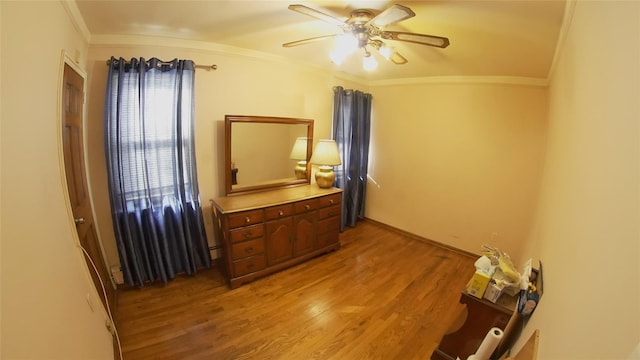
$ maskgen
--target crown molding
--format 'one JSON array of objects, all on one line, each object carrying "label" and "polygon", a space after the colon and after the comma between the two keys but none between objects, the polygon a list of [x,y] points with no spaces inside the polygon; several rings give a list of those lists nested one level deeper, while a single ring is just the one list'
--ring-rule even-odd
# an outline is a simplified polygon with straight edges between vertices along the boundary
[{"label": "crown molding", "polygon": [[306,69],[310,69],[327,74],[337,79],[353,82],[372,87],[381,86],[411,85],[420,84],[501,84],[546,87],[549,83],[548,79],[501,76],[436,76],[413,78],[403,78],[383,80],[368,80],[332,69],[325,68],[310,64],[291,61],[288,58],[258,51],[203,41],[191,40],[153,36],[137,35],[93,35],[89,46],[104,47],[133,47],[146,46],[180,48],[199,51],[205,51],[211,54],[220,54],[238,56],[266,61],[271,61]]},{"label": "crown molding", "polygon": [[69,16],[74,27],[78,33],[82,36],[86,43],[90,43],[91,39],[91,34],[78,8],[75,0],[59,0],[65,10]]},{"label": "crown molding", "polygon": [[547,87],[549,83],[548,79],[510,76],[429,76],[431,77],[408,78],[371,81],[367,82],[369,86],[389,86],[406,85],[429,84],[494,84],[513,85],[526,86]]},{"label": "crown molding", "polygon": [[565,42],[568,35],[569,29],[571,25],[576,4],[576,0],[567,0],[565,5],[565,9],[563,17],[562,25],[559,33],[554,55],[548,74],[547,78],[551,79],[554,73],[557,66],[557,63],[564,47]]},{"label": "crown molding", "polygon": [[211,54],[222,54],[231,55],[275,61],[283,61],[284,58],[270,54],[253,50],[203,41],[166,37],[143,35],[94,35],[91,39],[90,46],[108,46],[131,47],[143,46],[166,47],[205,51]]}]

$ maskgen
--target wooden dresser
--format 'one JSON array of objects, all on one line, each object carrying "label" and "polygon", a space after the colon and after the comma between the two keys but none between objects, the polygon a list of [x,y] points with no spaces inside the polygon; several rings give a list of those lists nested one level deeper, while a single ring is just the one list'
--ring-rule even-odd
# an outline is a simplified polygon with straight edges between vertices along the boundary
[{"label": "wooden dresser", "polygon": [[211,200],[216,236],[222,247],[221,256],[222,270],[231,288],[235,288],[244,283],[305,261],[323,253],[339,249],[339,230],[341,214],[342,190],[337,188],[323,189],[314,184],[247,194],[220,197]]}]

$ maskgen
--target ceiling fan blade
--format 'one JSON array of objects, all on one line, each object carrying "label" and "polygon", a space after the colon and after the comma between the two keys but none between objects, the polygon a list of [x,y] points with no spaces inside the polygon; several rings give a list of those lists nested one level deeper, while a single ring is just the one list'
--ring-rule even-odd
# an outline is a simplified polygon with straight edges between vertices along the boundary
[{"label": "ceiling fan blade", "polygon": [[393,24],[411,17],[415,16],[415,13],[409,8],[398,4],[394,4],[380,13],[375,17],[368,22],[367,25],[373,25],[380,28],[389,25]]},{"label": "ceiling fan blade", "polygon": [[300,4],[293,4],[288,6],[288,9],[295,11],[299,13],[313,17],[320,20],[340,26],[344,26],[345,22],[335,17],[316,10]]},{"label": "ceiling fan blade", "polygon": [[335,37],[337,35],[326,35],[324,36],[314,37],[296,41],[290,42],[283,44],[283,47],[292,47],[306,44],[331,38]]},{"label": "ceiling fan blade", "polygon": [[393,51],[389,59],[392,62],[396,64],[404,64],[408,62],[409,61],[396,51]]},{"label": "ceiling fan blade", "polygon": [[388,31],[384,31],[379,35],[383,38],[386,39],[409,42],[427,45],[436,47],[445,48],[450,44],[449,39],[445,37],[414,33],[404,32]]}]

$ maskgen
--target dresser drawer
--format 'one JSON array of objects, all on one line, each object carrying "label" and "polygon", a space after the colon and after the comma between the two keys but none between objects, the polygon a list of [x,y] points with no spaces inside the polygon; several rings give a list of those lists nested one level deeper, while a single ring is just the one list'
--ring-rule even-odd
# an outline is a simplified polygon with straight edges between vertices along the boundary
[{"label": "dresser drawer", "polygon": [[229,215],[228,218],[229,228],[234,228],[258,223],[263,222],[264,218],[263,211],[261,210],[253,210],[251,211],[247,211]]},{"label": "dresser drawer", "polygon": [[340,189],[322,189],[315,185],[308,184],[265,191],[244,193],[212,199],[211,205],[214,222],[215,237],[220,243],[221,264],[223,268],[223,274],[232,289],[254,280],[308,260],[317,255],[340,249],[340,229],[343,195]]},{"label": "dresser drawer", "polygon": [[311,200],[300,201],[295,203],[295,212],[298,213],[303,213],[309,211],[315,210],[319,207],[320,201],[319,203],[319,199],[309,199]]},{"label": "dresser drawer", "polygon": [[327,207],[340,204],[341,206],[342,194],[343,193],[338,193],[331,195],[322,197],[318,199],[319,201],[319,207]]},{"label": "dresser drawer", "polygon": [[264,235],[264,224],[260,224],[254,225],[241,228],[234,229],[230,231],[230,239],[232,243],[240,242],[251,239],[261,237]]},{"label": "dresser drawer", "polygon": [[331,217],[340,215],[341,211],[341,206],[339,203],[338,205],[334,205],[329,207],[321,208],[318,212],[318,219],[321,220]]},{"label": "dresser drawer", "polygon": [[321,221],[318,221],[317,230],[318,234],[321,234],[329,232],[336,232],[336,234],[339,230],[340,218],[336,216],[336,217],[329,218]]},{"label": "dresser drawer", "polygon": [[249,273],[261,270],[265,268],[266,263],[264,255],[259,255],[235,261],[232,264],[233,269],[233,273],[235,277],[241,276]]},{"label": "dresser drawer", "polygon": [[293,209],[293,204],[288,204],[284,205],[276,206],[265,209],[265,216],[266,220],[272,220],[292,215],[293,213],[294,207]]},{"label": "dresser drawer", "polygon": [[232,256],[233,260],[236,260],[252,256],[258,255],[264,253],[264,239],[263,237],[251,240],[233,244],[232,247]]}]

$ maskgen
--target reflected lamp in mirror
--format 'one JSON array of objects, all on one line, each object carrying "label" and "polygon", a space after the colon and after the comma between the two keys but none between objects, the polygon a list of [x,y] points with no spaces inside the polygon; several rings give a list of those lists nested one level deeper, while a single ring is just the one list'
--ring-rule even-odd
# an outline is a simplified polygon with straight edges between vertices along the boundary
[{"label": "reflected lamp in mirror", "polygon": [[319,167],[315,174],[316,182],[320,188],[329,188],[333,186],[335,179],[335,174],[333,170],[333,166],[341,165],[341,161],[337,144],[334,140],[320,140],[315,147],[310,162],[313,164],[319,165]]},{"label": "reflected lamp in mirror", "polygon": [[290,154],[290,159],[298,160],[294,170],[295,175],[297,179],[305,179],[307,175],[307,137],[298,137],[295,141]]}]

